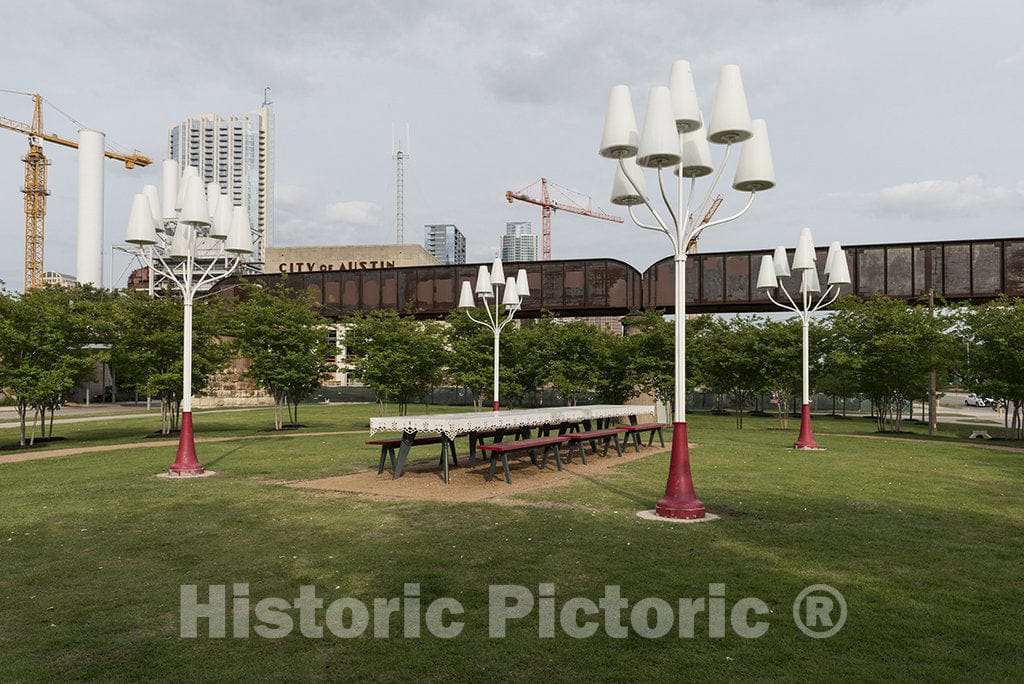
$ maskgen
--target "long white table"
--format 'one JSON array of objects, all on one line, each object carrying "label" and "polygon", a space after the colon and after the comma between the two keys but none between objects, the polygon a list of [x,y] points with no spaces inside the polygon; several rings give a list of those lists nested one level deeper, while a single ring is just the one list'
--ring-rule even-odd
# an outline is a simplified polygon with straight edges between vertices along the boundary
[{"label": "long white table", "polygon": [[402,440],[394,467],[393,478],[401,477],[411,446],[418,432],[440,433],[449,444],[460,434],[497,431],[515,432],[524,428],[547,427],[564,431],[566,425],[581,423],[589,430],[591,421],[604,421],[609,419],[627,417],[635,424],[637,415],[654,414],[654,405],[587,405],[566,407],[551,407],[466,413],[451,413],[404,416],[377,417],[370,420],[370,435],[388,431],[402,431]]}]

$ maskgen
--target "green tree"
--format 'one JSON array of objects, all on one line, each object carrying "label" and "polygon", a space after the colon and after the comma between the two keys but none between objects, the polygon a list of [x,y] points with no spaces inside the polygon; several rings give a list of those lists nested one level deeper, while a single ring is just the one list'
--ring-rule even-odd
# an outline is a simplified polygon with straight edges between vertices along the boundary
[{"label": "green tree", "polygon": [[299,403],[317,390],[336,368],[334,360],[336,350],[328,341],[327,329],[331,322],[314,311],[312,299],[306,292],[288,288],[283,282],[267,287],[244,285],[230,315],[230,329],[235,338],[235,348],[250,364],[243,375],[271,394],[275,402],[275,430],[283,427],[283,409],[287,407],[290,423],[297,424]]},{"label": "green tree", "polygon": [[[88,286],[64,287],[48,286],[17,296],[0,296],[0,388],[15,401],[19,417],[21,446],[35,444],[35,417],[40,417],[45,430],[46,413],[51,413],[50,432],[52,437],[52,413],[63,405],[68,392],[91,375],[100,352],[96,347],[102,293]],[[32,435],[27,435],[28,410],[33,409]]]},{"label": "green tree", "polygon": [[737,429],[742,429],[744,411],[765,385],[764,368],[757,346],[760,329],[757,321],[751,318],[737,317],[730,320],[714,319],[703,332],[705,336],[703,379],[717,392],[728,397],[735,412]]},{"label": "green tree", "polygon": [[[163,296],[152,298],[143,293],[129,292],[114,300],[110,306],[110,324],[104,336],[110,345],[108,361],[122,389],[159,399],[161,407],[161,432],[165,435],[178,428],[183,386],[183,302],[167,293]],[[207,388],[210,377],[224,369],[232,356],[228,345],[222,344],[219,337],[224,334],[223,312],[218,302],[208,300],[193,307],[192,364],[192,395],[200,395]]]},{"label": "green tree", "polygon": [[793,398],[801,394],[802,386],[802,355],[801,324],[799,318],[794,317],[784,321],[765,319],[760,320],[755,350],[762,363],[761,375],[764,380],[763,391],[771,393],[777,402],[777,409],[781,427],[786,430],[789,426],[790,404]]},{"label": "green tree", "polygon": [[1004,427],[1008,438],[1020,439],[1024,438],[1021,410],[1024,405],[1024,300],[1004,298],[979,306],[965,306],[958,311],[961,341],[969,350],[961,371],[966,388],[984,396],[991,397],[1005,408]]},{"label": "green tree", "polygon": [[470,319],[464,309],[455,309],[447,317],[448,326],[445,332],[448,352],[447,357],[448,371],[452,380],[463,386],[472,394],[474,406],[478,411],[492,394],[493,376],[493,334],[490,329]]},{"label": "green tree", "polygon": [[409,401],[423,398],[444,378],[444,363],[446,359],[444,333],[439,323],[418,321],[411,317],[404,317],[390,311],[376,311],[349,316],[344,323],[344,343],[347,349],[347,362],[352,377],[367,384],[374,391],[383,416],[388,402],[397,403],[401,415],[407,414]]},{"label": "green tree", "polygon": [[604,347],[599,338],[607,333],[582,321],[574,321],[566,323],[556,323],[550,327],[550,353],[544,378],[570,406],[575,406],[581,395],[594,389],[597,384],[603,364],[602,352]]}]

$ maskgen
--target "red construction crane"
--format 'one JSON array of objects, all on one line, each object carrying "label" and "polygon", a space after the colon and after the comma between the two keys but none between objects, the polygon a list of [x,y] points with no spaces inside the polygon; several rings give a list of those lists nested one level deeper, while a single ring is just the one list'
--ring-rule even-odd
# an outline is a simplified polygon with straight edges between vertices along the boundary
[{"label": "red construction crane", "polygon": [[[506,198],[509,203],[518,200],[540,206],[542,210],[542,260],[551,260],[551,216],[553,211],[559,210],[619,223],[624,223],[622,218],[606,213],[595,207],[592,198],[550,182],[546,178],[542,178],[516,192],[510,190],[506,192]],[[540,183],[541,199],[529,196],[528,191]],[[549,191],[549,185],[562,195],[562,200],[552,200]],[[573,196],[585,201],[585,205],[575,200]]]}]

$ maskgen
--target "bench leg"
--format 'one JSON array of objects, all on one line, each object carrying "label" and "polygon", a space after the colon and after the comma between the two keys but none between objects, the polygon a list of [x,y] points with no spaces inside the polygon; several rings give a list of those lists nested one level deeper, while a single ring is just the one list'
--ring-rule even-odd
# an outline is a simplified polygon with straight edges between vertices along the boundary
[{"label": "bench leg", "polygon": [[617,453],[620,458],[623,454],[619,439],[619,435],[617,433],[612,435]]},{"label": "bench leg", "polygon": [[401,477],[403,471],[407,461],[408,455],[416,435],[415,432],[407,432],[403,434],[396,462],[393,468],[393,480]]},{"label": "bench leg", "polygon": [[449,473],[448,450],[448,442],[446,438],[442,437],[441,460],[443,464],[443,480],[446,485],[449,484]]},{"label": "bench leg", "polygon": [[602,456],[607,456],[607,455],[611,441],[612,436],[611,435],[604,438],[603,443],[604,441]]},{"label": "bench leg", "polygon": [[511,485],[511,479],[508,461],[507,453],[502,452],[501,456],[505,477],[506,483]]},{"label": "bench leg", "polygon": [[641,441],[640,437],[639,432],[635,431],[631,433],[632,435],[635,450],[639,453],[641,445]]},{"label": "bench leg", "polygon": [[[379,462],[378,471],[378,475],[383,473],[385,465],[385,460],[389,452],[389,448],[385,445],[381,445],[380,457]],[[392,467],[394,467],[394,456],[392,456]]]},{"label": "bench leg", "polygon": [[657,431],[658,436],[661,447],[665,448],[665,443],[663,438],[662,429],[663,428],[658,428]]},{"label": "bench leg", "polygon": [[486,478],[485,478],[488,482],[492,480],[494,475],[497,461],[497,454],[493,452],[490,455],[490,464]]},{"label": "bench leg", "polygon": [[649,439],[647,444],[647,448],[652,446],[655,435],[655,430],[651,430],[649,434]]},{"label": "bench leg", "polygon": [[468,436],[469,438],[469,463],[470,467],[474,467],[476,463],[476,457],[477,435],[475,432],[470,432]]},{"label": "bench leg", "polygon": [[451,455],[452,463],[454,467],[459,467],[455,441],[454,439],[449,439],[445,436],[442,438],[448,443]]},{"label": "bench leg", "polygon": [[560,451],[560,445],[557,444],[553,445],[549,445],[545,447],[544,457],[541,463],[546,464],[547,456],[549,449],[553,454],[556,465],[558,471],[562,471],[562,467]]},{"label": "bench leg", "polygon": [[536,466],[538,465],[535,450],[531,449],[527,451],[527,452],[532,464]]}]

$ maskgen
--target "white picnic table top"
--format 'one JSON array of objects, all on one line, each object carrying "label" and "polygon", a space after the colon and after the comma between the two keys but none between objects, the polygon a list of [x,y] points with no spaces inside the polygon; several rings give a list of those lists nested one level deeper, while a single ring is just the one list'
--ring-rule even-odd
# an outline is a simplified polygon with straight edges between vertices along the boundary
[{"label": "white picnic table top", "polygon": [[463,432],[505,429],[544,425],[557,425],[563,422],[576,422],[606,418],[654,414],[656,408],[652,405],[592,405],[505,410],[467,413],[446,413],[405,416],[393,416],[370,418],[370,436],[378,432],[397,431],[409,433],[422,432],[441,433],[451,439]]}]

